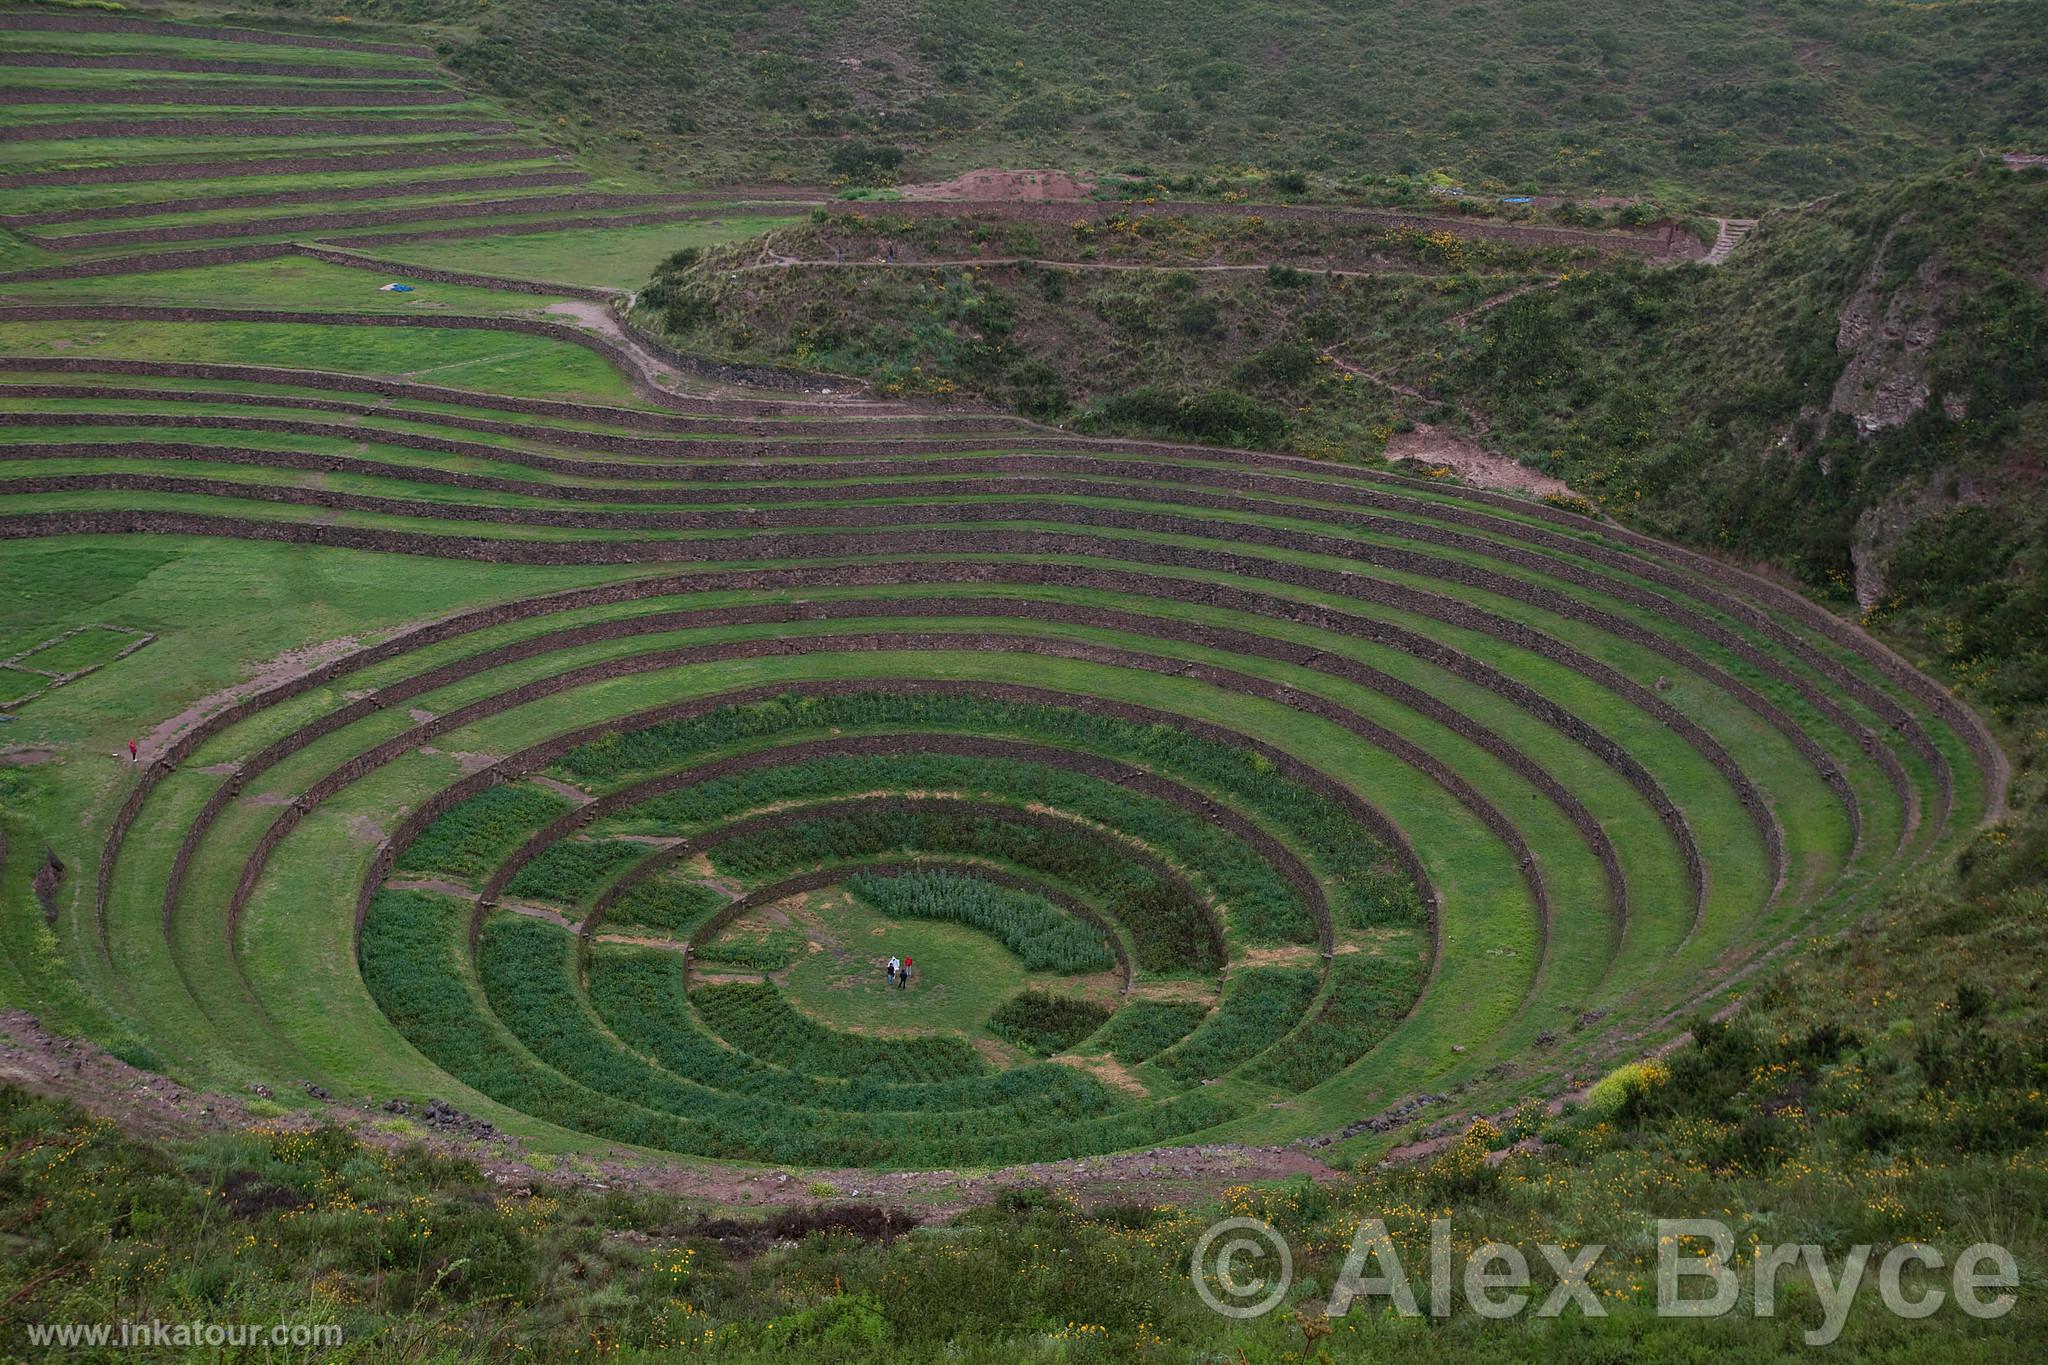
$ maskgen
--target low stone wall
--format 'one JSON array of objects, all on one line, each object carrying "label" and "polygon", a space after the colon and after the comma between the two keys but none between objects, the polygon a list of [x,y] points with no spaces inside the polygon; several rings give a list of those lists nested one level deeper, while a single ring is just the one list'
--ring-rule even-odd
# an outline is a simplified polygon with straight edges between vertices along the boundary
[{"label": "low stone wall", "polygon": [[387,54],[433,61],[434,49],[414,44],[379,43],[270,30],[95,15],[11,12],[0,15],[0,31],[18,31],[139,34],[175,39],[203,39],[261,45],[274,45]]},{"label": "low stone wall", "polygon": [[70,69],[99,69],[294,77],[298,78],[424,82],[437,82],[445,79],[441,73],[413,68],[379,68],[254,60],[193,58],[139,53],[38,51],[0,52],[0,66]]},{"label": "low stone wall", "polygon": [[0,106],[62,104],[200,105],[222,107],[401,107],[461,104],[468,99],[467,94],[449,87],[384,91],[351,87],[326,89],[298,87],[269,88],[227,83],[162,82],[136,88],[100,87],[43,87],[0,89]]},{"label": "low stone wall", "polygon": [[[843,409],[780,399],[718,398],[692,394],[663,393],[663,402],[672,411],[658,412],[558,399],[534,399],[452,388],[393,377],[356,376],[323,371],[240,364],[119,360],[76,355],[0,356],[0,372],[129,375],[275,384],[351,393],[372,394],[577,421],[589,421],[648,430],[682,431],[696,429],[708,419],[728,417],[790,417],[822,412],[829,416]],[[914,411],[904,404],[863,401],[858,411],[878,417],[904,416]],[[90,317],[73,310],[65,318]]]},{"label": "low stone wall", "polygon": [[[458,202],[383,209],[367,209],[191,223],[149,228],[119,229],[55,236],[23,232],[19,234],[35,245],[52,250],[78,250],[210,240],[230,237],[325,232],[371,226],[623,206],[660,202],[662,195],[587,193]],[[500,224],[491,229],[495,235],[516,231],[516,227]]]},{"label": "low stone wall", "polygon": [[403,152],[291,157],[255,157],[203,162],[132,162],[115,165],[34,172],[0,174],[0,188],[67,186],[183,180],[204,180],[396,169],[541,158],[560,153],[522,143],[496,140],[483,143],[455,143]]},{"label": "low stone wall", "polygon": [[1585,248],[1603,252],[1655,255],[1670,254],[1684,232],[1673,223],[1637,231],[1605,231],[1534,226],[1475,219],[1430,216],[1387,210],[1320,205],[1160,201],[1155,203],[1007,201],[934,201],[898,201],[875,205],[831,204],[833,213],[885,225],[888,220],[973,219],[1019,220],[1065,224],[1078,221],[1099,222],[1114,218],[1228,217],[1307,222],[1331,226],[1442,232],[1532,247]]},{"label": "low stone wall", "polygon": [[70,208],[20,214],[0,214],[0,225],[23,227],[79,221],[98,221],[163,214],[392,198],[410,194],[583,184],[589,179],[582,171],[539,171],[475,177],[435,178],[398,184],[265,192]]},{"label": "low stone wall", "polygon": [[262,137],[302,134],[316,136],[380,134],[393,137],[438,132],[501,134],[516,132],[515,126],[504,121],[461,118],[414,118],[224,117],[99,118],[0,125],[0,143],[39,141],[93,137],[151,138]]}]

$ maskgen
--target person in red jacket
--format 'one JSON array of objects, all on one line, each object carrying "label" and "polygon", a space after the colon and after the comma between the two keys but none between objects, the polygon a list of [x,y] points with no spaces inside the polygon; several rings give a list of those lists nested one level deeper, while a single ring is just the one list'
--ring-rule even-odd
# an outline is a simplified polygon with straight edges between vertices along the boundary
[{"label": "person in red jacket", "polygon": [[128,749],[131,762],[138,761],[138,747],[137,742],[131,739],[128,743]]}]

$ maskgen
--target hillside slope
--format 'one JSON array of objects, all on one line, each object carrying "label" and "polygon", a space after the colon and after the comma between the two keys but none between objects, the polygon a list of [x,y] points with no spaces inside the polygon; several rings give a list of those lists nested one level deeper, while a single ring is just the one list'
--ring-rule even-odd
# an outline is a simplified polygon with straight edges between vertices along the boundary
[{"label": "hillside slope", "polygon": [[1841,610],[1855,610],[2007,711],[2048,700],[2048,598],[2040,485],[2048,412],[2048,173],[1982,157],[1771,216],[1722,267],[1675,265],[1630,254],[1138,209],[1100,224],[1029,221],[1018,206],[980,205],[956,218],[897,219],[886,204],[833,215],[709,253],[683,252],[640,292],[639,318],[687,348],[855,374],[894,392],[971,395],[1088,430],[1169,436],[1350,459],[1405,455],[1466,469],[1483,444],[1523,465],[1513,484],[1571,490],[1610,513],[1686,543],[1779,567]]},{"label": "hillside slope", "polygon": [[1438,374],[1441,392],[1486,411],[1503,448],[1565,479],[1590,498],[1667,535],[1790,568],[1809,589],[1884,622],[2009,709],[2048,698],[2047,522],[2039,495],[2048,391],[2048,175],[1986,161],[1843,195],[1819,206],[1770,218],[1725,268],[1670,271],[1620,265],[1519,297],[1485,315]]},{"label": "hillside slope", "polygon": [[983,165],[1030,164],[1109,170],[1134,162],[1171,170],[1220,165],[1301,166],[1335,178],[1444,171],[1464,181],[1575,194],[1641,192],[1667,180],[1742,202],[1782,202],[1941,160],[1968,145],[2023,149],[2046,132],[2039,14],[2029,5],[1871,5],[1858,0],[1748,0],[1736,5],[1642,7],[1617,0],[1333,5],[1302,0],[1138,0],[748,0],[726,5],[626,5],[597,0],[374,0],[285,0],[278,11],[406,20],[443,39],[453,67],[604,157],[694,177],[931,177]]}]

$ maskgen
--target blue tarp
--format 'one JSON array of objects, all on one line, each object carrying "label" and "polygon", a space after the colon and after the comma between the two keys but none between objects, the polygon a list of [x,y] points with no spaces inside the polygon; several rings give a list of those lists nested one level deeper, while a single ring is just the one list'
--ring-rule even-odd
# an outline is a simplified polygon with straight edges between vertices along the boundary
[{"label": "blue tarp", "polygon": [[1503,197],[1500,202],[1507,204],[1527,204],[1532,202],[1532,197],[1528,196],[1516,196],[1512,197]]},{"label": "blue tarp", "polygon": [[380,292],[412,292],[414,287],[408,284],[400,283],[390,283],[380,288]]}]

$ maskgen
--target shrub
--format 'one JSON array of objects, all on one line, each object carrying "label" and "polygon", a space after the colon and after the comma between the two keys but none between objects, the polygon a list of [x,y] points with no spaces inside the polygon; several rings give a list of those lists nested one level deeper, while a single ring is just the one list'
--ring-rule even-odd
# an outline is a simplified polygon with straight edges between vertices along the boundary
[{"label": "shrub", "polygon": [[662,276],[679,274],[695,266],[702,259],[702,248],[695,246],[686,246],[666,257],[656,268],[656,276]]},{"label": "shrub", "polygon": [[1277,409],[1230,390],[1210,390],[1192,393],[1146,386],[1102,400],[1081,419],[1084,429],[1135,428],[1201,442],[1262,448],[1278,445],[1290,429],[1287,417]]},{"label": "shrub", "polygon": [[755,938],[719,936],[700,946],[692,946],[693,955],[702,962],[745,971],[774,972],[788,967],[794,960],[800,947],[800,939],[790,931],[778,931]]},{"label": "shrub", "polygon": [[1626,1125],[1638,1110],[1650,1092],[1662,1086],[1671,1074],[1661,1062],[1626,1063],[1611,1071],[1591,1088],[1585,1106],[1588,1112],[1600,1119]]},{"label": "shrub", "polygon": [[900,169],[907,155],[902,147],[886,144],[849,141],[836,146],[827,159],[828,169],[838,175],[854,177],[887,175]]},{"label": "shrub", "polygon": [[651,853],[649,847],[633,841],[564,839],[550,845],[518,871],[506,888],[509,894],[539,899],[571,907],[591,901],[606,880]]},{"label": "shrub", "polygon": [[1246,380],[1290,387],[1300,384],[1313,375],[1318,367],[1318,354],[1313,348],[1298,342],[1278,342],[1260,350],[1247,360],[1241,368],[1241,373]]},{"label": "shrub", "polygon": [[1420,958],[1377,957],[1360,953],[1343,955],[1334,960],[1323,1002],[1309,1021],[1276,1044],[1256,1065],[1256,1075],[1294,1093],[1306,1090],[1334,1076],[1373,1048],[1406,1013],[1419,988],[1427,964]]}]

